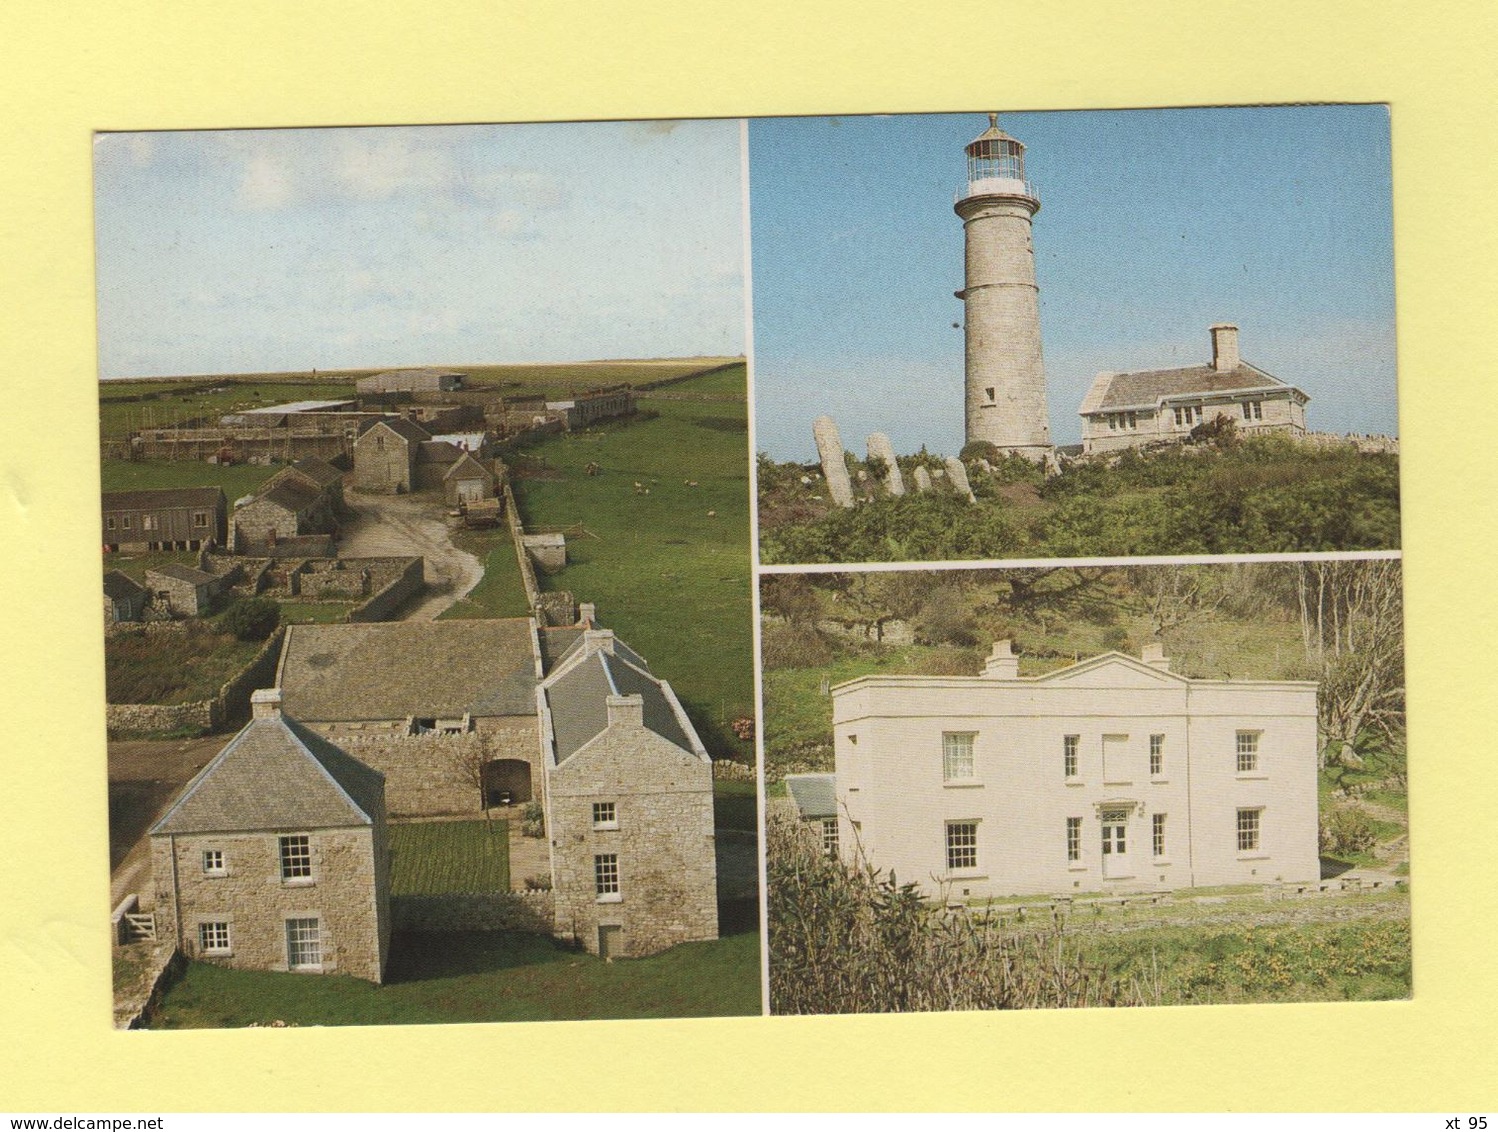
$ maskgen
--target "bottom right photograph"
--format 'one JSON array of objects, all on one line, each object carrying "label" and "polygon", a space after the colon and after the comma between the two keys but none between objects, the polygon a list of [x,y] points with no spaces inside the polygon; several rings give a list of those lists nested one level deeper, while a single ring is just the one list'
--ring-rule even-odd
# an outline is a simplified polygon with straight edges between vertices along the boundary
[{"label": "bottom right photograph", "polygon": [[770,1011],[798,1014],[1396,999],[1411,995],[1410,880],[1401,575],[1398,558],[1336,558],[1305,561],[762,574],[760,594]]}]

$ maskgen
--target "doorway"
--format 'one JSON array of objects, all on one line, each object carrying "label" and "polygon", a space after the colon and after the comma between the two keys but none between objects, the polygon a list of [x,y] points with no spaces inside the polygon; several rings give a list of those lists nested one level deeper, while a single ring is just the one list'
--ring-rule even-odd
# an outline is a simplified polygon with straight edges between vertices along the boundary
[{"label": "doorway", "polygon": [[1128,809],[1107,809],[1101,813],[1103,877],[1131,877],[1127,823]]}]

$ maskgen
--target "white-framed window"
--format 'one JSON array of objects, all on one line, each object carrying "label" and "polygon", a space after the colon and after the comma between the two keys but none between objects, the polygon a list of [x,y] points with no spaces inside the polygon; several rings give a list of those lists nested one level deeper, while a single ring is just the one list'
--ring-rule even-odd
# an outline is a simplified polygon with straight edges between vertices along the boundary
[{"label": "white-framed window", "polygon": [[1151,734],[1149,740],[1149,772],[1151,777],[1159,777],[1163,775],[1164,769],[1165,734]]},{"label": "white-framed window", "polygon": [[836,859],[839,855],[840,848],[838,819],[834,817],[821,818],[822,847],[827,856]]},{"label": "white-framed window", "polygon": [[1237,847],[1239,852],[1248,852],[1257,851],[1260,847],[1261,821],[1262,810],[1257,808],[1239,808],[1236,815]]},{"label": "white-framed window", "polygon": [[1078,761],[1080,741],[1080,735],[1066,735],[1063,739],[1063,772],[1065,778],[1074,778],[1078,776]]},{"label": "white-framed window", "polygon": [[977,831],[978,823],[974,821],[948,821],[945,827],[946,851],[946,861],[948,870],[972,870],[978,867]]},{"label": "white-framed window", "polygon": [[193,512],[193,525],[200,528],[208,526],[207,512]]},{"label": "white-framed window", "polygon": [[970,779],[974,777],[974,747],[975,733],[967,732],[958,733],[946,732],[943,736],[943,781]]},{"label": "white-framed window", "polygon": [[1154,858],[1163,858],[1166,854],[1166,821],[1167,815],[1162,813],[1154,813],[1152,817],[1152,849]]},{"label": "white-framed window", "polygon": [[1067,817],[1066,822],[1066,854],[1068,862],[1078,862],[1081,858],[1082,832],[1082,817]]},{"label": "white-framed window", "polygon": [[205,849],[202,853],[202,872],[208,876],[222,876],[227,875],[226,861],[224,852],[219,849]]},{"label": "white-framed window", "polygon": [[286,919],[286,931],[288,966],[291,970],[322,969],[320,920],[317,916]]},{"label": "white-framed window", "polygon": [[310,835],[283,835],[279,839],[279,857],[281,876],[282,880],[310,880],[313,874],[310,847]]},{"label": "white-framed window", "polygon": [[617,901],[620,897],[620,886],[618,856],[615,852],[595,855],[594,860],[595,882],[595,893],[599,901]]},{"label": "white-framed window", "polygon": [[132,529],[132,521],[130,517],[125,516],[121,518],[122,529]]},{"label": "white-framed window", "polygon": [[206,955],[231,953],[230,924],[226,921],[201,921],[198,926],[198,942],[199,952]]},{"label": "white-framed window", "polygon": [[1257,771],[1259,763],[1259,748],[1260,732],[1240,730],[1236,734],[1236,767],[1238,773],[1251,773]]},{"label": "white-framed window", "polygon": [[105,528],[112,531],[116,529],[116,521],[114,517],[106,517],[105,522]]},{"label": "white-framed window", "polygon": [[619,828],[615,801],[592,802],[592,823],[594,829],[609,830],[615,830]]},{"label": "white-framed window", "polygon": [[146,514],[142,516],[142,529],[146,531],[153,531],[159,529],[159,521],[157,516],[153,514]]}]

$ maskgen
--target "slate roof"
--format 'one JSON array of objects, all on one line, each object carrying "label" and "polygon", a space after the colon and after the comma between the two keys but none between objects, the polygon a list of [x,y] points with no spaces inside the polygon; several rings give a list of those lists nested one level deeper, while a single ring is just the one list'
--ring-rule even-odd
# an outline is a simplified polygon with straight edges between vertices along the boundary
[{"label": "slate roof", "polygon": [[534,716],[536,676],[531,621],[519,619],[289,626],[278,673],[285,712],[305,721],[399,720],[410,717],[503,716]]},{"label": "slate roof", "polygon": [[543,670],[549,674],[560,661],[572,653],[583,639],[583,631],[580,627],[570,626],[543,629],[538,634],[543,663]]},{"label": "slate roof", "polygon": [[464,454],[457,446],[446,441],[428,440],[421,441],[419,447],[418,460],[427,463],[454,463],[460,460]]},{"label": "slate roof", "polygon": [[383,426],[395,432],[406,440],[418,443],[431,440],[430,434],[418,424],[406,418],[393,416],[384,418],[376,422],[371,428]]},{"label": "slate roof", "polygon": [[196,585],[201,585],[218,581],[218,576],[179,563],[169,563],[149,569],[146,573],[148,578],[153,574],[162,576]]},{"label": "slate roof", "polygon": [[342,479],[343,472],[328,462],[316,457],[307,457],[295,462],[280,475],[299,473],[324,488],[334,485]]},{"label": "slate roof", "polygon": [[136,597],[146,592],[145,587],[136,582],[127,575],[118,570],[111,569],[103,574],[103,589],[104,595],[113,599],[120,599]]},{"label": "slate roof", "polygon": [[481,476],[492,482],[494,478],[492,473],[480,462],[470,454],[460,450],[459,458],[445,475],[443,479],[451,479],[456,476],[470,478]]},{"label": "slate roof", "polygon": [[256,497],[255,501],[266,500],[274,503],[292,512],[300,512],[316,504],[321,496],[321,491],[306,482],[293,479],[287,479],[276,483]]},{"label": "slate roof", "polygon": [[174,804],[151,830],[151,835],[264,830],[291,830],[373,825],[373,815],[383,811],[384,776],[291,719],[281,718],[253,719],[187,786]]},{"label": "slate roof", "polygon": [[1232,371],[1220,372],[1209,364],[1161,370],[1099,375],[1080,410],[1083,415],[1126,408],[1153,407],[1162,399],[1208,395],[1277,388],[1305,395],[1293,386],[1247,363],[1242,363]]},{"label": "slate roof", "polygon": [[838,812],[835,792],[836,780],[834,774],[793,774],[784,776],[786,787],[802,818],[815,818],[836,817]]},{"label": "slate roof", "polygon": [[607,699],[610,695],[640,695],[643,700],[643,715],[645,727],[687,751],[696,751],[701,745],[688,736],[662,683],[620,657],[599,649],[547,682],[545,693],[551,716],[557,763],[563,762],[606,729],[608,722]]},{"label": "slate roof", "polygon": [[211,509],[224,504],[224,494],[219,487],[198,487],[192,488],[136,490],[102,493],[102,507],[103,511],[146,510],[179,507],[206,507]]}]

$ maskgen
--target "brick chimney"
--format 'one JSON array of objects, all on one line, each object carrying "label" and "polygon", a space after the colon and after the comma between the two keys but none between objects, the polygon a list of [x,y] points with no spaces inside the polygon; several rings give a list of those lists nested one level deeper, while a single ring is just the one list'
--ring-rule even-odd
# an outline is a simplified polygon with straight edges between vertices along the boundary
[{"label": "brick chimney", "polygon": [[1222,323],[1209,327],[1212,343],[1212,364],[1214,371],[1221,373],[1229,372],[1238,368],[1241,363],[1238,340],[1238,327],[1233,324]]},{"label": "brick chimney", "polygon": [[1163,643],[1150,643],[1143,646],[1141,656],[1142,662],[1150,667],[1169,672],[1169,660],[1165,655]]},{"label": "brick chimney", "polygon": [[643,728],[643,696],[639,694],[611,695],[606,698],[608,722],[609,727],[621,726],[633,728]]},{"label": "brick chimney", "polygon": [[986,659],[983,674],[985,678],[1009,680],[1018,678],[1018,660],[1013,652],[1010,639],[995,642],[991,655]]},{"label": "brick chimney", "polygon": [[282,701],[282,691],[278,688],[255,690],[251,696],[252,719],[256,720],[267,719],[280,719],[282,715],[281,705]]}]

